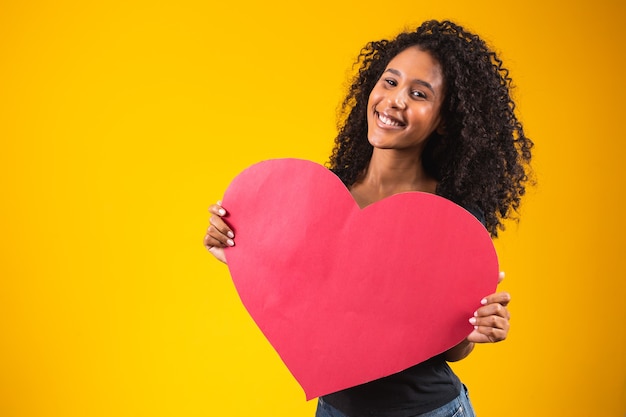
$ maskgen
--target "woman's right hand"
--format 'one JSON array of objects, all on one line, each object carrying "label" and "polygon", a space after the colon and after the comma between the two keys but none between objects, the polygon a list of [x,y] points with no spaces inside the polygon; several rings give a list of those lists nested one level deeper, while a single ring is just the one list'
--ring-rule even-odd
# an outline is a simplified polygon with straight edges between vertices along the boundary
[{"label": "woman's right hand", "polygon": [[222,218],[226,215],[226,211],[221,205],[221,200],[209,207],[209,212],[212,214],[209,220],[210,224],[204,237],[203,243],[210,253],[223,263],[227,263],[223,248],[230,246],[234,246],[234,233]]}]

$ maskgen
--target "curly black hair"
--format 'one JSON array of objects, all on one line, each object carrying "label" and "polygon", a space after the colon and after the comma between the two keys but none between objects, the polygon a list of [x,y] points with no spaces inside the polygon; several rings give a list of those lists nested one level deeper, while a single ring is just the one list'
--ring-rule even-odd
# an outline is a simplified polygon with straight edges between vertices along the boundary
[{"label": "curly black hair", "polygon": [[432,55],[441,65],[444,79],[445,97],[442,106],[444,133],[434,132],[427,140],[422,157],[422,163],[426,173],[438,181],[436,193],[466,208],[482,211],[487,229],[494,238],[504,228],[503,219],[517,218],[521,197],[530,178],[531,140],[525,136],[522,126],[515,113],[515,104],[510,94],[512,81],[498,56],[478,36],[451,22],[431,20],[424,23],[413,32],[403,32],[393,39],[370,42],[361,51],[356,63],[360,67],[340,108],[338,126],[339,131],[328,167],[349,187],[357,182],[368,166],[373,150],[367,138],[367,106],[369,95],[391,59],[408,47],[416,46]]}]

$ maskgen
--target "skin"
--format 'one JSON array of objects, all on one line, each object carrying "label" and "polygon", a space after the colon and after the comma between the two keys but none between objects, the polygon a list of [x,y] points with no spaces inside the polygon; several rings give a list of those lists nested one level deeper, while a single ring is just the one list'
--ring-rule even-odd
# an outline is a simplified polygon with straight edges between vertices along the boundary
[{"label": "skin", "polygon": [[[415,47],[409,47],[393,58],[371,92],[368,102],[368,140],[374,149],[368,168],[350,189],[351,194],[361,208],[395,194],[408,191],[435,192],[438,183],[426,174],[421,163],[422,152],[427,141],[433,132],[444,130],[444,124],[440,111],[445,95],[445,87],[440,65],[430,54]],[[510,315],[507,308],[511,298],[507,292],[498,292],[481,299],[481,306],[469,320],[475,330],[462,342],[444,353],[446,361],[457,361],[466,357],[473,349],[475,343],[495,343],[503,340],[508,336]],[[224,248],[235,244],[233,232],[222,217],[226,215],[226,211],[219,202],[209,207],[210,225],[204,238],[204,244],[213,256],[225,263]],[[505,277],[501,272],[499,282]]]}]

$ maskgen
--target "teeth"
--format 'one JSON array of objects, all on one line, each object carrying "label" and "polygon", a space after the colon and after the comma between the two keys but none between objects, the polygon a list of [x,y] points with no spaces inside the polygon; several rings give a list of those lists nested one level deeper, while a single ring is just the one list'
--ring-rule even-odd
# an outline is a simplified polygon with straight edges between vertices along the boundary
[{"label": "teeth", "polygon": [[379,113],[378,116],[379,116],[379,120],[385,124],[385,125],[392,126],[400,126],[401,124]]}]

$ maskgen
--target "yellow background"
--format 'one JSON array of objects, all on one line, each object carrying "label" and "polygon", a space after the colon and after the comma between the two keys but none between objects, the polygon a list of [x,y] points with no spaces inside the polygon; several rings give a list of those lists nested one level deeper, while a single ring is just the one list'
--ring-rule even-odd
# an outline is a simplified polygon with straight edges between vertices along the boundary
[{"label": "yellow background", "polygon": [[626,409],[625,221],[623,211],[625,144],[623,129],[625,89],[624,8],[619,1],[524,2],[399,0],[391,2],[322,0],[310,3],[269,1],[1,1],[0,6],[0,233],[0,416],[313,416],[315,401],[305,402],[304,394],[242,308],[225,266],[213,260],[200,243],[208,221],[207,206],[218,199],[232,178],[250,164],[267,158],[296,157],[326,162],[335,132],[335,114],[353,58],[367,41],[386,37],[429,18],[451,18],[480,34],[500,52],[516,83],[515,96],[527,133],[536,143],[534,165],[538,183],[524,201],[521,224],[511,224],[496,244],[507,278],[502,287],[513,294],[511,334],[505,343],[478,347],[471,357],[454,367],[469,387],[479,416],[624,416]]}]

